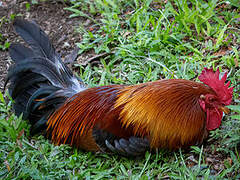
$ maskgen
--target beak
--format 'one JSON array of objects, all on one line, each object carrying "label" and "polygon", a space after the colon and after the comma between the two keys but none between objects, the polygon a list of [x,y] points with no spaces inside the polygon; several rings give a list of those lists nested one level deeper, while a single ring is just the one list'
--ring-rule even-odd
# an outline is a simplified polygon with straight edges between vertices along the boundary
[{"label": "beak", "polygon": [[222,111],[226,114],[229,114],[230,110],[226,107],[220,106],[218,109]]}]

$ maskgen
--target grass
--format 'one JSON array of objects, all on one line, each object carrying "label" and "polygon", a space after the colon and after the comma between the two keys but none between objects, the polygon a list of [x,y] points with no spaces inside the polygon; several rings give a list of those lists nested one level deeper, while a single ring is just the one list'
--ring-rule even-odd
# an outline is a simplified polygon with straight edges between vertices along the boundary
[{"label": "grass", "polygon": [[[5,50],[9,48],[10,44],[6,39],[2,33],[0,33],[0,50]],[[3,23],[9,20],[4,16],[2,18],[1,16],[0,23],[0,28],[1,28]]]},{"label": "grass", "polygon": [[[150,179],[154,178],[187,179],[193,179],[202,178],[206,179],[239,178],[240,160],[239,150],[240,138],[240,117],[239,88],[240,71],[239,66],[240,60],[239,56],[240,38],[239,16],[240,8],[236,1],[203,1],[187,0],[155,1],[148,0],[142,1],[136,0],[132,1],[102,0],[91,1],[83,0],[78,0],[72,2],[72,5],[65,9],[72,12],[71,17],[82,16],[91,21],[90,25],[77,28],[84,40],[76,44],[80,47],[80,54],[92,52],[105,55],[96,59],[98,63],[89,63],[85,66],[76,63],[75,67],[83,81],[91,87],[100,85],[115,84],[133,84],[167,78],[180,78],[197,80],[196,78],[204,67],[219,68],[221,72],[228,70],[228,77],[234,87],[234,94],[233,103],[229,107],[232,111],[230,115],[224,118],[221,128],[211,133],[209,143],[200,147],[193,146],[190,152],[168,152],[160,149],[156,154],[147,153],[142,157],[132,159],[108,154],[96,154],[73,149],[66,145],[54,146],[42,136],[29,137],[29,125],[20,117],[16,117],[11,111],[11,100],[7,103],[4,99],[4,95],[0,94],[1,101],[0,106],[0,154],[1,160],[0,177],[4,179],[31,179],[58,179],[62,178],[71,179]],[[208,158],[213,158],[214,162],[210,163]]]}]

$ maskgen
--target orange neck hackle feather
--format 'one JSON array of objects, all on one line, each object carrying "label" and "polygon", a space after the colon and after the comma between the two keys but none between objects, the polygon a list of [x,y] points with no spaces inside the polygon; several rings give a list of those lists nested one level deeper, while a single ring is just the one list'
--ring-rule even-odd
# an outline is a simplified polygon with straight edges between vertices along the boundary
[{"label": "orange neck hackle feather", "polygon": [[120,114],[121,121],[125,127],[133,126],[134,135],[146,136],[150,139],[151,147],[157,147],[155,148],[163,147],[173,149],[190,145],[199,141],[199,143],[204,139],[203,134],[205,134],[205,114],[199,105],[198,100],[201,94],[214,93],[209,88],[202,84],[186,80],[176,79],[178,80],[164,80],[128,87],[121,92],[114,107],[122,106],[120,105],[125,104],[124,108]]}]

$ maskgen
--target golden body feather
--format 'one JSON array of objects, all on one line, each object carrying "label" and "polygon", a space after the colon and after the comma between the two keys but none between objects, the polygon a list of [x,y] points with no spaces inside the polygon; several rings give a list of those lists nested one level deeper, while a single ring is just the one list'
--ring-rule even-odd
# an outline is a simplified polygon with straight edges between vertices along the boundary
[{"label": "golden body feather", "polygon": [[52,115],[48,121],[48,131],[52,139],[56,144],[67,143],[87,150],[96,151],[100,150],[94,141],[91,132],[94,127],[100,128],[110,132],[119,137],[126,137],[134,136],[147,137],[152,148],[164,147],[165,148],[174,149],[191,145],[202,142],[207,133],[205,126],[206,120],[206,114],[201,108],[198,101],[201,95],[210,93],[215,94],[210,88],[202,84],[187,80],[176,79],[172,80],[163,80],[130,86],[124,86],[116,85],[91,88],[77,94],[71,98]]}]

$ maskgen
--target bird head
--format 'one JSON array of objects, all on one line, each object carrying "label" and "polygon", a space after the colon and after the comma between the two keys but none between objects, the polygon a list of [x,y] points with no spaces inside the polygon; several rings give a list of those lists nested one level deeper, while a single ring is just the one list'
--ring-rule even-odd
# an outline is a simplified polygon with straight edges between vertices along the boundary
[{"label": "bird head", "polygon": [[222,79],[219,79],[219,69],[215,72],[211,69],[204,68],[204,69],[199,77],[199,80],[212,89],[215,93],[213,94],[201,94],[200,97],[199,102],[201,107],[207,114],[207,119],[206,128],[209,130],[213,130],[219,127],[222,119],[223,113],[228,114],[229,110],[226,106],[230,104],[232,100],[233,91],[233,87],[229,88],[230,82],[230,81],[225,84],[225,83],[227,76],[227,72],[223,75]]}]

